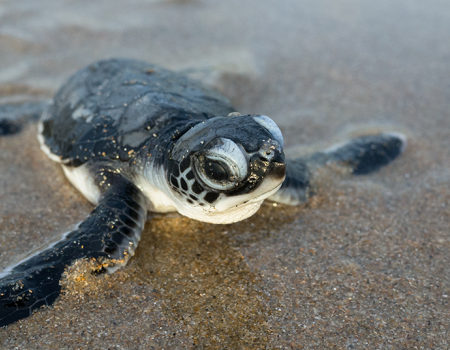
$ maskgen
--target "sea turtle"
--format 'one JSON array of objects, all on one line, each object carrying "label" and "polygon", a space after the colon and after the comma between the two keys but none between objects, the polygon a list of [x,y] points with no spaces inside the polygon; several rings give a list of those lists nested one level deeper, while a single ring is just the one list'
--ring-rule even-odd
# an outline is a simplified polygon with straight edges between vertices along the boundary
[{"label": "sea turtle", "polygon": [[294,205],[307,201],[314,192],[312,178],[316,169],[330,163],[339,165],[357,175],[371,172],[390,162],[402,152],[406,144],[405,136],[397,133],[385,133],[359,137],[328,149],[285,162],[283,138],[280,130],[272,119],[263,115],[241,115],[234,110],[226,99],[213,90],[183,75],[160,67],[136,60],[111,59],[94,63],[76,73],[61,87],[48,107],[43,113],[38,136],[42,150],[54,161],[60,163],[69,181],[91,202],[97,206],[86,219],[52,245],[8,268],[0,276],[0,326],[6,325],[31,315],[34,310],[53,303],[61,291],[60,281],[65,268],[78,259],[87,258],[105,262],[106,270],[112,272],[126,264],[135,251],[149,211],[158,212],[176,211],[193,219],[220,224],[236,222],[249,217],[257,211],[264,199]]}]

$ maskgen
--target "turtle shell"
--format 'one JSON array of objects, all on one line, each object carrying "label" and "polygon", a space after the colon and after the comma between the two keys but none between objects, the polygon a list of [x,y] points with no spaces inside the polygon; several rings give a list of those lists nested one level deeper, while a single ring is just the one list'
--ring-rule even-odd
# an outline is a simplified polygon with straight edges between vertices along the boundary
[{"label": "turtle shell", "polygon": [[92,159],[110,159],[124,161],[129,161],[149,138],[157,137],[171,123],[186,124],[200,121],[217,116],[224,116],[233,111],[228,101],[217,92],[181,74],[141,61],[125,59],[111,59],[97,62],[75,73],[57,92],[52,103],[43,115],[42,132],[43,139],[49,150],[67,164],[78,166]]}]

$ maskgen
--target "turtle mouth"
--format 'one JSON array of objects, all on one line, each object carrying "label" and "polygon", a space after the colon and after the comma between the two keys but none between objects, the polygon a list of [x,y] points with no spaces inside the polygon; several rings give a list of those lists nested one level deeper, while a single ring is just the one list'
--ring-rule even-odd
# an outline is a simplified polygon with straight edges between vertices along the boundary
[{"label": "turtle mouth", "polygon": [[222,199],[214,205],[215,211],[221,212],[225,212],[243,207],[260,202],[274,194],[279,190],[284,180],[284,177],[281,178],[269,177],[263,180],[257,188],[250,192],[244,193],[238,196],[228,196]]},{"label": "turtle mouth", "polygon": [[[279,185],[272,189],[262,193],[259,195],[253,198],[253,199],[249,201],[247,201],[251,203],[263,200],[269,197],[275,193],[279,190],[282,184],[282,181]],[[244,204],[246,203],[241,203]]]}]

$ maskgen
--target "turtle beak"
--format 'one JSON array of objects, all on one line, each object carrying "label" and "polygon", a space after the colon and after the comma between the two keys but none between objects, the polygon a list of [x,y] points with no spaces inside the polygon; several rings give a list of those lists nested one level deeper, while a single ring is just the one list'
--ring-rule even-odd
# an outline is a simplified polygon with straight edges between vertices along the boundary
[{"label": "turtle beak", "polygon": [[276,150],[274,156],[271,160],[272,168],[270,171],[270,176],[277,178],[284,179],[286,174],[286,162],[284,152],[281,150]]},{"label": "turtle beak", "polygon": [[285,166],[286,164],[284,152],[281,150],[277,150],[276,152],[275,150],[275,156],[270,161],[278,166],[282,166],[281,165]]}]

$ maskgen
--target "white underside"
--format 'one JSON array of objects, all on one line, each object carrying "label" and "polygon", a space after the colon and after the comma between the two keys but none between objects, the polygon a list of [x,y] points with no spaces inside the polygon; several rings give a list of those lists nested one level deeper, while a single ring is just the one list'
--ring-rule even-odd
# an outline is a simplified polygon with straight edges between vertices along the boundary
[{"label": "white underside", "polygon": [[149,201],[148,205],[149,211],[163,213],[177,211],[176,205],[174,201],[171,197],[167,195],[168,191],[170,193],[164,173],[162,168],[157,168],[153,171],[147,171],[143,176],[139,176],[135,183],[142,191]]},{"label": "white underside", "polygon": [[75,188],[81,192],[92,204],[97,204],[100,198],[100,192],[98,188],[94,183],[92,176],[89,172],[88,168],[85,164],[78,167],[65,166],[60,157],[51,152],[50,148],[45,144],[44,138],[42,134],[43,128],[43,124],[41,120],[38,125],[38,133],[37,137],[40,144],[41,150],[52,160],[62,165],[62,168],[67,178]]},{"label": "white underside", "polygon": [[62,168],[67,178],[77,190],[79,190],[91,203],[96,204],[99,202],[101,194],[100,191],[93,181],[93,177],[90,173],[88,169],[86,163],[78,167],[73,167],[62,164]]}]

